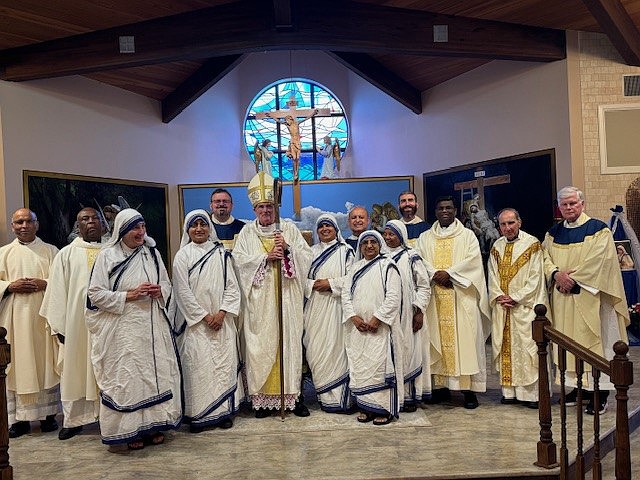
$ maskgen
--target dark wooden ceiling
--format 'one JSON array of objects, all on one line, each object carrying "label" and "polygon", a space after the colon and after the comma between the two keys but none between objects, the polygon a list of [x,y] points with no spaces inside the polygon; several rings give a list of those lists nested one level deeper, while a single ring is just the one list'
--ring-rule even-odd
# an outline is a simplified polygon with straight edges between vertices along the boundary
[{"label": "dark wooden ceiling", "polygon": [[[268,50],[314,49],[323,51],[417,113],[422,112],[421,92],[494,59],[548,62],[565,58],[565,30],[606,32],[626,63],[640,66],[640,0],[358,0],[180,0],[0,0],[0,80],[22,81],[78,74],[161,101],[164,121],[168,122],[239,63],[249,53]],[[134,36],[136,53],[119,53],[120,36]],[[433,33],[447,25],[447,42],[435,42]]]}]

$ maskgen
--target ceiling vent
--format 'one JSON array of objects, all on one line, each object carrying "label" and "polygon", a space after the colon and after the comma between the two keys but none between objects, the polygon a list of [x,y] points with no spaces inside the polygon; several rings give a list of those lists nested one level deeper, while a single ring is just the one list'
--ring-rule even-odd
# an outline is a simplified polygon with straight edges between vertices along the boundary
[{"label": "ceiling vent", "polygon": [[623,75],[624,89],[624,96],[640,96],[640,75]]}]

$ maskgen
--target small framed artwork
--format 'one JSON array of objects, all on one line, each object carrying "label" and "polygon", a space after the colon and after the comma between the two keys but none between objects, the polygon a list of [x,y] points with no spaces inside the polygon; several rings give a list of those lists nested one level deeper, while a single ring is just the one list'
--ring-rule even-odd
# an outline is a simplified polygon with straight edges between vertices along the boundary
[{"label": "small framed artwork", "polygon": [[615,241],[617,257],[619,262],[620,269],[623,271],[635,270],[635,266],[634,261],[632,254],[630,241],[628,240]]}]

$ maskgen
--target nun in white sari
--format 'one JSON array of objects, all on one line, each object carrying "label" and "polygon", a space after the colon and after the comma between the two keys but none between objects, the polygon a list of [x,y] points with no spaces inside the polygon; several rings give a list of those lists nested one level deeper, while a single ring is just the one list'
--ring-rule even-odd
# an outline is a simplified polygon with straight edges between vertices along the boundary
[{"label": "nun in white sari", "polygon": [[165,310],[171,291],[171,285],[161,257],[155,249],[155,241],[146,235],[144,218],[135,209],[124,209],[116,217],[112,236],[98,255],[89,281],[86,323],[92,339],[91,357],[101,397],[100,422],[102,442],[109,445],[126,444],[133,450],[162,443],[164,439],[163,431],[179,427],[182,416],[181,393],[181,377],[174,338]]},{"label": "nun in white sari", "polygon": [[351,402],[348,385],[349,376],[342,321],[342,307],[341,300],[342,288],[348,271],[354,260],[354,253],[351,247],[347,245],[342,237],[335,217],[330,214],[321,214],[316,221],[316,233],[319,241],[312,246],[313,258],[305,287],[304,328],[303,342],[306,349],[306,358],[310,367],[315,388],[321,408],[328,412],[347,412]]},{"label": "nun in white sari", "polygon": [[402,387],[402,361],[398,350],[401,345],[401,331],[399,327],[399,321],[401,298],[401,279],[395,262],[380,252],[385,244],[380,233],[370,230],[362,233],[358,240],[358,260],[353,265],[344,286],[342,296],[345,343],[350,369],[350,387],[361,413],[358,417],[359,423],[372,421],[376,425],[384,425],[390,423],[398,414]]},{"label": "nun in white sari", "polygon": [[185,422],[190,424],[190,432],[198,433],[208,426],[218,426],[225,429],[233,426],[232,418],[237,413],[243,390],[241,385],[238,337],[235,321],[240,308],[240,291],[231,261],[231,255],[217,239],[213,225],[207,212],[203,210],[194,210],[185,216],[181,247],[175,256],[173,267],[173,286],[174,298],[177,305],[176,326],[180,333],[178,340],[183,375],[185,399]]}]

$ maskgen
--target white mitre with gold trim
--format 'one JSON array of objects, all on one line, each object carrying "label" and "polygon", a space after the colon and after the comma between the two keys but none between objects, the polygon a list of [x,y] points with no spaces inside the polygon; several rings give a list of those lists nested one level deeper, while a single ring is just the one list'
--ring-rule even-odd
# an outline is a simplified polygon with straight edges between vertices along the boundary
[{"label": "white mitre with gold trim", "polygon": [[273,190],[274,182],[274,178],[260,170],[250,181],[248,187],[248,196],[253,208],[258,204],[267,202],[270,203],[274,203],[274,194]]}]

